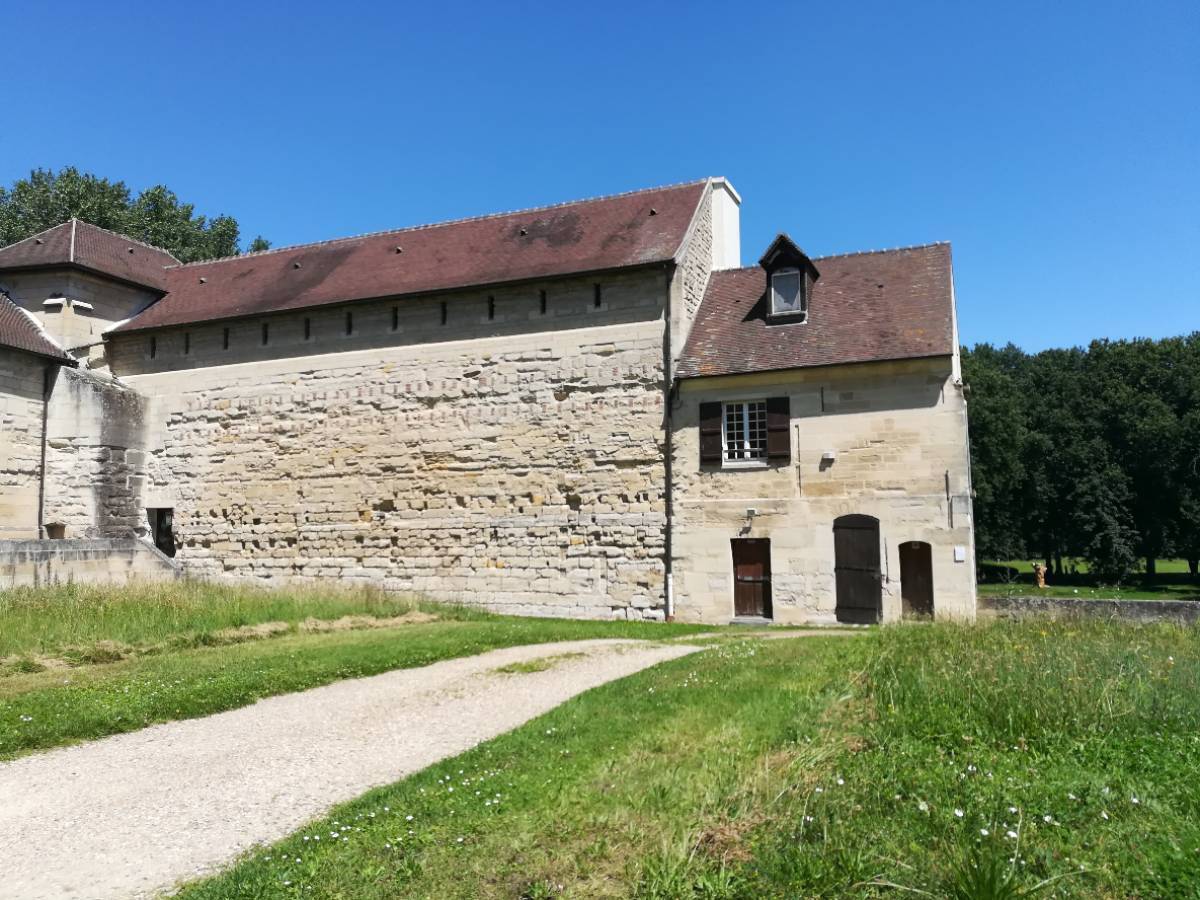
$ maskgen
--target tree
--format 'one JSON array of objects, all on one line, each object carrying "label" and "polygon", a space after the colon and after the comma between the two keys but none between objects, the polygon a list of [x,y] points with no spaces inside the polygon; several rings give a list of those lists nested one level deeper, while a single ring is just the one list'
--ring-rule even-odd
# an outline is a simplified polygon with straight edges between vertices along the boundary
[{"label": "tree", "polygon": [[986,343],[962,351],[963,379],[970,386],[969,425],[977,546],[980,558],[1004,560],[1023,557],[1026,553],[1025,533],[1018,503],[1026,475],[1020,450],[1027,439],[1027,410],[1014,372],[1019,372],[1025,358],[1024,354],[1011,344],[999,350]]},{"label": "tree", "polygon": [[[8,189],[0,188],[0,246],[24,239],[68,220],[73,217],[167,250],[184,262],[239,254],[239,227],[236,219],[223,215],[211,219],[194,213],[194,205],[181,202],[175,193],[161,185],[150,187],[134,198],[124,183],[81,172],[73,167],[66,167],[57,172],[43,169],[34,170],[27,179],[19,179]],[[271,245],[260,235],[251,242],[249,250],[265,250]]]}]

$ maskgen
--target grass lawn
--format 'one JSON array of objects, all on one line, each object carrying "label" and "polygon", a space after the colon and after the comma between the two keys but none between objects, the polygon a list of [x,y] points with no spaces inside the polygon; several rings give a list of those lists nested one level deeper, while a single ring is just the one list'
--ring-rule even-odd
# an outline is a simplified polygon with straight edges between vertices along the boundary
[{"label": "grass lawn", "polygon": [[1200,632],[1166,626],[1140,627],[1088,622],[891,627],[857,638],[719,641],[709,650],[588,692],[520,729],[345,806],[274,847],[254,851],[223,875],[185,887],[186,900],[275,897],[359,898],[552,897],[723,898],[880,896],[1011,897],[1027,892],[1074,897],[1198,897],[1200,886]]},{"label": "grass lawn", "polygon": [[1069,564],[1076,571],[1060,576],[1049,575],[1047,586],[1043,590],[1036,587],[1031,560],[1014,560],[982,563],[979,593],[985,596],[1039,596],[1087,599],[1124,599],[1133,600],[1158,599],[1200,600],[1200,584],[1191,579],[1186,561],[1181,559],[1158,560],[1156,577],[1153,583],[1146,584],[1140,575],[1133,575],[1128,584],[1117,586],[1100,585],[1090,573],[1085,560],[1070,560]]},{"label": "grass lawn", "polygon": [[[245,705],[267,696],[301,690],[343,679],[416,666],[507,646],[596,637],[660,638],[708,630],[697,626],[501,617],[466,608],[423,606],[378,593],[345,593],[312,590],[272,591],[184,582],[127,589],[73,587],[0,592],[0,759],[35,750],[135,729],[157,722],[200,716]],[[408,623],[385,628],[362,627],[389,620]]]}]

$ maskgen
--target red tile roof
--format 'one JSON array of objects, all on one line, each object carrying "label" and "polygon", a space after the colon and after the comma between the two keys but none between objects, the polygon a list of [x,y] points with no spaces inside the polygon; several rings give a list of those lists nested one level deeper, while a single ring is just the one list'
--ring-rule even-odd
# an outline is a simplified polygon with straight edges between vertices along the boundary
[{"label": "red tile roof", "polygon": [[766,321],[766,271],[760,266],[714,272],[677,368],[678,378],[734,374],[814,366],[946,355],[954,352],[951,252],[947,242],[915,247],[826,257],[813,260],[820,274],[811,291],[808,320],[804,324]]},{"label": "red tile roof", "polygon": [[708,183],[703,181],[535,209],[391,231],[180,266],[167,270],[168,295],[114,332],[124,332],[280,312],[356,300],[407,295],[599,271],[669,261],[678,253]]},{"label": "red tile roof", "polygon": [[67,365],[76,365],[74,359],[45,334],[33,317],[20,308],[5,295],[0,292],[0,347],[12,348],[48,358]]},{"label": "red tile roof", "polygon": [[179,265],[179,261],[166,251],[76,219],[72,220],[0,249],[0,270],[54,267],[63,265],[79,267],[138,285],[161,291],[166,287],[166,267]]}]

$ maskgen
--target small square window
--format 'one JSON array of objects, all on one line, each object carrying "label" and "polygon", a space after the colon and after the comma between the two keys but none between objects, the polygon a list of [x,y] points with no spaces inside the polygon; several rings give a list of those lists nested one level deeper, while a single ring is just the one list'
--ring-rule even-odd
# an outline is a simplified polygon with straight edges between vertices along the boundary
[{"label": "small square window", "polygon": [[794,316],[802,320],[807,317],[807,299],[804,273],[794,267],[777,270],[771,277],[771,315],[782,316]]},{"label": "small square window", "polygon": [[723,413],[723,461],[730,464],[765,461],[767,457],[767,419],[766,400],[725,403]]}]

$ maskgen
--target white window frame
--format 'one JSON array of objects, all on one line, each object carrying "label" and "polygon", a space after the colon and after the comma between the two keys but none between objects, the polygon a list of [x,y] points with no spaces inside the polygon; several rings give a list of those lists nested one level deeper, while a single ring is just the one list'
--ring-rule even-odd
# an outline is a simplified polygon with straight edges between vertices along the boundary
[{"label": "white window frame", "polygon": [[[784,317],[795,320],[799,324],[807,321],[808,307],[807,275],[802,269],[795,267],[785,267],[777,270],[771,274],[770,293],[770,316],[775,317]],[[776,305],[777,293],[775,289],[775,279],[780,276],[789,276],[794,275],[798,276],[800,306],[800,310],[777,310]]]},{"label": "white window frame", "polygon": [[[745,399],[723,402],[721,421],[722,451],[722,468],[759,468],[768,466],[767,429],[767,401],[765,397],[751,397]],[[741,413],[741,439],[736,442],[742,446],[731,446],[729,420],[731,408],[739,408]],[[760,426],[761,448],[754,448],[749,446],[752,439],[749,423],[753,406]],[[755,456],[730,456],[754,452]]]}]

